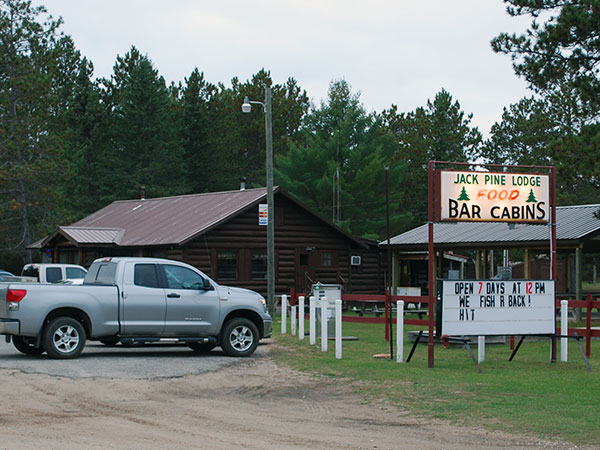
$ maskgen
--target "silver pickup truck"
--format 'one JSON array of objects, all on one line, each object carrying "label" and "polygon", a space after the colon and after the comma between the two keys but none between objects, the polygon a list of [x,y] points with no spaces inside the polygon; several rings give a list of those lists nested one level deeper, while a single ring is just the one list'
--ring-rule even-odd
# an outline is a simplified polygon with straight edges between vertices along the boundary
[{"label": "silver pickup truck", "polygon": [[184,342],[195,351],[206,352],[219,345],[228,356],[249,356],[254,352],[260,339],[272,335],[272,318],[267,312],[265,300],[260,294],[249,290],[219,285],[197,269],[184,263],[164,259],[115,257],[98,259],[91,266],[82,285],[48,285],[32,283],[0,283],[0,331],[20,352],[31,355],[46,353],[51,358],[75,358],[81,353],[87,340],[98,340],[105,344],[157,342],[163,340]]}]

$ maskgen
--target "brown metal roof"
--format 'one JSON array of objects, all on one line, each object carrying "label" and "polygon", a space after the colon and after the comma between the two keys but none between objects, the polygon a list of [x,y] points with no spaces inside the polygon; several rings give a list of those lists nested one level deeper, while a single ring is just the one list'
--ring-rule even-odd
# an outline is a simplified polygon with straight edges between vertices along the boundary
[{"label": "brown metal roof", "polygon": [[122,239],[125,233],[125,230],[118,228],[105,228],[95,227],[95,228],[71,226],[64,226],[59,228],[57,232],[61,232],[66,238],[72,242],[80,244],[98,243],[101,244],[115,244],[120,245]]},{"label": "brown metal roof", "polygon": [[[459,247],[506,246],[524,247],[533,244],[547,245],[550,238],[550,230],[548,225],[515,224],[510,226],[506,223],[490,222],[457,222],[453,223],[434,223],[434,241],[436,245]],[[600,232],[600,220],[595,215],[600,209],[600,204],[557,207],[557,242],[577,242],[588,238]],[[390,246],[400,248],[421,248],[428,243],[428,227],[426,224],[389,239]],[[380,246],[387,246],[387,242],[381,242]]]},{"label": "brown metal roof", "polygon": [[[38,248],[48,246],[56,236],[60,235],[76,246],[83,244],[115,245],[123,247],[140,246],[182,245],[246,210],[262,202],[266,202],[266,188],[258,188],[245,190],[198,194],[139,200],[116,201],[72,225],[59,227],[53,234],[40,241]],[[300,202],[294,199],[282,191],[278,187],[274,187],[274,193],[286,197],[362,247],[367,245],[330,222],[311,211]]]},{"label": "brown metal roof", "polygon": [[232,216],[266,198],[266,188],[188,195],[140,200],[116,201],[68,227],[60,228],[78,243],[95,243],[102,244],[110,241],[120,246],[141,246],[182,244],[205,232]]}]

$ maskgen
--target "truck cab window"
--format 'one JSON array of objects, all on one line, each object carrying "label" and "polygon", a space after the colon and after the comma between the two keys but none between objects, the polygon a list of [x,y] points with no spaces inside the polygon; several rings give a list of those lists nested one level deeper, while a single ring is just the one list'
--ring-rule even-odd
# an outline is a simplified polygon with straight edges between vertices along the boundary
[{"label": "truck cab window", "polygon": [[47,282],[51,283],[55,283],[59,281],[63,278],[62,273],[62,271],[60,267],[49,267],[47,268],[46,269],[46,278]]},{"label": "truck cab window", "polygon": [[204,289],[204,278],[195,272],[187,268],[174,265],[165,265],[164,269],[167,281],[168,288],[173,289],[192,289],[197,290]]},{"label": "truck cab window", "polygon": [[66,267],[66,278],[68,279],[81,278],[85,278],[86,272],[79,268],[70,267]]},{"label": "truck cab window", "polygon": [[159,287],[155,264],[136,264],[134,271],[134,284],[138,286],[148,287],[155,288]]}]

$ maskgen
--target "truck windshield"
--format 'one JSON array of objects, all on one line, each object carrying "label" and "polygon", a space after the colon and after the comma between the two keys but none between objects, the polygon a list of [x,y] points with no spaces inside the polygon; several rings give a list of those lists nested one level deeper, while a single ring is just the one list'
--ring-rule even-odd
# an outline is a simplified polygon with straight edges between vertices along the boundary
[{"label": "truck windshield", "polygon": [[113,285],[115,282],[115,277],[117,264],[112,262],[95,262],[91,266],[84,279],[84,284],[94,284]]}]

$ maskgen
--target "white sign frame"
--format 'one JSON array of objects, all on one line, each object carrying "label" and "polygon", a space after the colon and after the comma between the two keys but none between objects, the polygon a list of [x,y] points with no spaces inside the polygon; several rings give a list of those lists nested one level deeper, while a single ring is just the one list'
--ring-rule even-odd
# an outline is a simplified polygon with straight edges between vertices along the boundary
[{"label": "white sign frame", "polygon": [[535,223],[539,224],[550,223],[550,174],[470,171],[439,170],[439,221],[471,221]]},{"label": "white sign frame", "polygon": [[441,335],[458,336],[515,335],[555,335],[556,329],[555,283],[551,280],[442,280],[442,284],[439,327],[441,327]]},{"label": "white sign frame", "polygon": [[267,226],[268,224],[268,204],[259,204],[258,207],[258,225],[261,226]]}]

